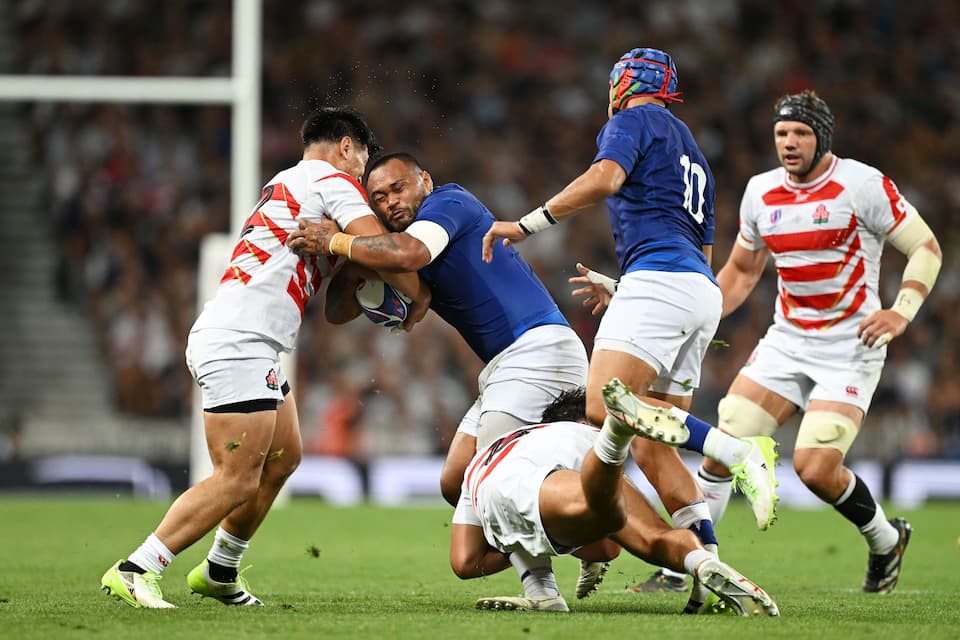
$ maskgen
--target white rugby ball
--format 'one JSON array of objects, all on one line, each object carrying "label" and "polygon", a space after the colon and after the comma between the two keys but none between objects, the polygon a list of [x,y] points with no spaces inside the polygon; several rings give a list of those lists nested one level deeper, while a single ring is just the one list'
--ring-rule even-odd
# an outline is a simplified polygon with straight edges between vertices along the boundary
[{"label": "white rugby ball", "polygon": [[356,298],[363,313],[375,324],[389,328],[393,328],[402,324],[407,317],[412,300],[383,281],[376,279],[367,279],[361,281],[356,290]]}]

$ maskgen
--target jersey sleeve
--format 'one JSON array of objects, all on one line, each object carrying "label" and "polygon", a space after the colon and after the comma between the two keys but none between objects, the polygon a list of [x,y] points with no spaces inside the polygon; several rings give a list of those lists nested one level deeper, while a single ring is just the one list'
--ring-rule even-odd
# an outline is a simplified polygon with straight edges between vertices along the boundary
[{"label": "jersey sleeve", "polygon": [[437,197],[425,200],[417,216],[416,222],[431,222],[441,227],[447,233],[447,244],[454,242],[458,237],[466,234],[477,221],[478,213],[463,200],[456,197],[450,197],[443,194],[437,194]]},{"label": "jersey sleeve", "polygon": [[374,215],[369,205],[366,193],[362,186],[353,178],[347,174],[338,172],[322,177],[313,183],[311,192],[312,196],[308,201],[309,207],[304,207],[303,213],[312,216],[307,219],[316,219],[323,215],[327,216],[336,221],[340,229],[344,229],[355,220],[368,215]]},{"label": "jersey sleeve", "polygon": [[629,130],[623,126],[623,120],[615,117],[604,126],[598,136],[598,152],[594,158],[593,163],[606,159],[612,160],[621,166],[627,175],[631,174],[636,165],[642,157],[642,142],[635,132]]},{"label": "jersey sleeve", "polygon": [[739,217],[739,230],[736,241],[744,248],[753,251],[758,251],[766,246],[757,224],[756,203],[760,197],[756,183],[756,179],[752,178],[748,183],[741,201]]},{"label": "jersey sleeve", "polygon": [[854,197],[855,209],[858,217],[867,229],[872,231],[881,237],[890,235],[901,228],[904,222],[912,216],[917,215],[917,211],[901,194],[892,180],[878,171],[871,174],[863,183],[857,191]]},{"label": "jersey sleeve", "polygon": [[472,504],[472,498],[470,493],[467,488],[465,481],[461,489],[461,496],[454,513],[452,523],[456,524],[478,526],[482,526],[482,523]]}]

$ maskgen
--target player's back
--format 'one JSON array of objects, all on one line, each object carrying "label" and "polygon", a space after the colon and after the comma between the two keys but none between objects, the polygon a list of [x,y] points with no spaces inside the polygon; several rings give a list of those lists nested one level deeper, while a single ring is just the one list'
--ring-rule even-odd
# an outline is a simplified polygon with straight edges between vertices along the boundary
[{"label": "player's back", "polygon": [[286,246],[287,236],[298,228],[299,220],[317,221],[326,214],[343,226],[364,215],[371,215],[363,189],[355,179],[322,160],[303,160],[294,166],[278,173],[263,188],[261,198],[244,224],[214,298],[208,302],[194,325],[193,330],[208,328],[226,329],[256,334],[275,342],[280,349],[293,349],[305,306],[320,286],[322,279],[330,273],[334,259],[312,257],[300,258]]},{"label": "player's back", "polygon": [[442,226],[449,236],[449,244],[434,261],[420,270],[420,275],[432,290],[431,307],[463,336],[467,342],[484,362],[488,362],[526,331],[537,326],[548,324],[568,325],[555,302],[531,268],[513,248],[495,244],[492,263],[488,264],[481,260],[482,238],[494,221],[494,217],[478,199],[457,184],[449,184],[437,188],[423,201],[416,220],[426,220]]},{"label": "player's back", "polygon": [[715,183],[708,164],[687,126],[665,108],[655,104],[646,104],[621,111],[614,115],[598,135],[598,153],[594,160],[608,159],[617,162],[626,172],[626,179],[619,191],[606,200],[622,274],[638,270],[686,272],[695,271],[714,278],[702,250],[703,245],[713,244]]},{"label": "player's back", "polygon": [[482,488],[482,480],[487,477],[500,461],[508,457],[512,459],[524,459],[536,467],[569,469],[579,471],[588,452],[592,447],[599,431],[596,427],[576,422],[563,421],[524,427],[503,435],[475,455],[465,471],[464,486],[474,498]]}]

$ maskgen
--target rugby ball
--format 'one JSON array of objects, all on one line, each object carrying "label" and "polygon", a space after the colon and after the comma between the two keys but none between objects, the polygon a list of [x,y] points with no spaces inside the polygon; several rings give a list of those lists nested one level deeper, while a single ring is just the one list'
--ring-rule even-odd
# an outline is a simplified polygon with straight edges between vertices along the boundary
[{"label": "rugby ball", "polygon": [[407,317],[412,300],[383,281],[376,279],[361,280],[356,290],[356,298],[364,315],[377,325],[389,328],[395,328],[402,324]]}]

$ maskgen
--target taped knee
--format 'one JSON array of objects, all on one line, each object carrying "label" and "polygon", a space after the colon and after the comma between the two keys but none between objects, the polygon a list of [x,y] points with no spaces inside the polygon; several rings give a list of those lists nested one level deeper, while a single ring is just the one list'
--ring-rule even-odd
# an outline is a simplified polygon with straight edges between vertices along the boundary
[{"label": "taped knee", "polygon": [[850,448],[858,433],[858,428],[854,420],[842,414],[828,411],[811,411],[806,413],[800,424],[795,448],[831,448],[840,451],[844,456]]},{"label": "taped knee", "polygon": [[718,404],[718,426],[724,431],[736,437],[761,436],[772,436],[779,426],[775,418],[758,404],[742,396],[734,394],[723,397]]}]

